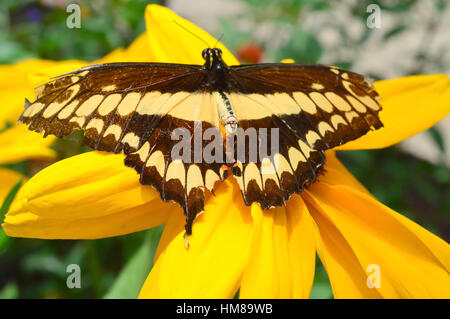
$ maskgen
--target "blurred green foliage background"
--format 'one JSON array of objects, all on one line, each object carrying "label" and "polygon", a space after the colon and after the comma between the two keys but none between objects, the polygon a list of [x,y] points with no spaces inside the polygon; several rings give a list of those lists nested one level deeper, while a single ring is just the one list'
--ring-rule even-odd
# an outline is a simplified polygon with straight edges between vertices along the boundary
[{"label": "blurred green foliage background", "polygon": [[[91,241],[44,240],[9,238],[0,230],[0,298],[135,298],[151,267],[151,263],[162,228],[162,227],[121,237]],[[73,1],[82,5],[82,29],[72,29],[69,37],[65,25],[68,14],[65,9],[67,4],[62,1],[2,0],[0,4],[0,64],[7,64],[32,57],[56,60],[74,59],[93,60],[101,57],[119,47],[127,46],[146,29],[143,15],[147,3],[162,3],[162,1],[127,1],[123,0],[101,1]],[[449,215],[450,211],[450,171],[446,166],[432,164],[401,152],[395,147],[381,150],[342,152],[337,155],[352,173],[383,203],[413,220],[448,241],[450,237]],[[332,9],[329,1],[313,0],[240,0],[246,9],[231,18],[220,18],[218,33],[225,33],[223,41],[243,62],[276,61],[286,58],[291,58],[298,62],[311,63],[322,62],[352,69],[352,58],[340,56],[326,62],[320,59],[327,53],[326,45],[299,22],[299,17]],[[353,16],[364,24],[368,14],[366,10],[368,4],[374,3],[393,14],[408,14],[416,4],[416,0],[372,1],[348,1]],[[239,22],[244,19],[254,26],[269,20],[274,30],[282,30],[285,41],[274,46],[272,36],[258,37],[254,33],[239,28]],[[311,298],[332,298],[332,293],[325,270],[318,260],[315,281]],[[442,61],[435,57],[429,57],[426,51],[417,50],[417,65],[402,74],[428,73],[427,65],[432,64],[438,68],[442,67]],[[82,270],[81,289],[68,289],[66,285],[66,267],[70,264],[79,264]],[[348,37],[342,25],[343,30],[335,30],[343,36],[345,46],[357,51],[364,46],[372,30],[367,27],[356,39]],[[71,141],[57,141],[54,147],[58,152],[61,159],[86,150]],[[36,171],[36,163],[25,162],[6,166],[29,176]],[[407,31],[409,25],[400,23],[384,34],[386,39]],[[0,210],[0,218],[2,219],[20,184],[13,189]],[[438,129],[430,129],[435,141],[443,151],[444,145]],[[432,2],[441,11],[449,5],[446,0]],[[378,74],[368,74],[375,78],[379,78]]]}]

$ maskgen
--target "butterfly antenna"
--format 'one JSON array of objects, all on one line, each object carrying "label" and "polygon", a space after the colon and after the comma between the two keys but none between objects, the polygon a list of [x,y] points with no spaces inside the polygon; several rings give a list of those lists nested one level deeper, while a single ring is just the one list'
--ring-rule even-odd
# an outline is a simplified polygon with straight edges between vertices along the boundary
[{"label": "butterfly antenna", "polygon": [[194,33],[183,26],[174,20],[172,20],[173,22],[186,31],[193,35],[204,43],[209,47],[207,48],[210,48],[209,44],[204,40]]},{"label": "butterfly antenna", "polygon": [[221,34],[221,35],[217,40],[213,48],[216,48],[217,45],[223,37],[224,35],[224,33]]}]

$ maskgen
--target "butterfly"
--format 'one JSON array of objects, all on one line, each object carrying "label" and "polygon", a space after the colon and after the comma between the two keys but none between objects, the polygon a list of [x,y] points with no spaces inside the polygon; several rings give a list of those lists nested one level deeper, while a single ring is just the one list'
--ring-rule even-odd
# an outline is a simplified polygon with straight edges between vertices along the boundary
[{"label": "butterfly", "polygon": [[[326,160],[324,151],[360,137],[370,130],[382,127],[378,114],[381,109],[377,92],[361,75],[332,66],[313,64],[275,63],[227,66],[222,58],[222,51],[218,48],[206,48],[202,53],[205,65],[196,65],[161,63],[113,63],[88,66],[60,76],[43,85],[34,103],[26,100],[25,109],[19,120],[28,125],[30,130],[63,137],[75,130],[84,130],[84,144],[96,150],[126,154],[125,165],[134,168],[139,175],[141,184],[154,186],[164,201],[175,201],[183,208],[186,219],[186,235],[191,235],[193,220],[203,211],[206,191],[213,192],[216,183],[232,175],[238,181],[245,204],[259,203],[263,209],[284,205],[292,194],[301,193],[305,186],[315,181]],[[258,129],[277,130],[277,152],[263,157],[238,159],[232,154],[230,161],[198,161],[193,153],[183,159],[173,155],[173,150],[179,142],[171,134],[177,129],[182,129],[193,135],[214,129],[220,134],[214,138],[225,155],[241,146],[236,139],[225,139],[239,128],[243,130]],[[244,147],[244,153],[249,153],[251,145],[262,146],[258,138]],[[200,152],[213,140],[200,141]],[[193,150],[197,147],[192,138],[189,143]]]}]

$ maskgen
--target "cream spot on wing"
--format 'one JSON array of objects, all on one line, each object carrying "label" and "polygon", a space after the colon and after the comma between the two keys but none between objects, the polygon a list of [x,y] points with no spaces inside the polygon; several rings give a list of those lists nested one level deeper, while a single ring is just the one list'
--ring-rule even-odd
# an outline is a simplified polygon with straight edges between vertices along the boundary
[{"label": "cream spot on wing", "polygon": [[332,112],[333,108],[332,104],[326,99],[324,95],[316,92],[311,92],[309,95],[310,97],[315,103],[318,106],[323,110],[329,113]]},{"label": "cream spot on wing", "polygon": [[333,126],[336,130],[338,129],[338,125],[340,124],[347,125],[347,124],[344,119],[339,115],[333,115],[331,118],[331,122]]},{"label": "cream spot on wing", "polygon": [[320,90],[324,89],[324,86],[322,84],[318,83],[312,83],[311,88],[315,90]]},{"label": "cream spot on wing", "polygon": [[149,115],[156,114],[156,112],[161,104],[165,103],[170,96],[170,94],[166,94],[162,95],[160,92],[155,91],[146,93],[139,103],[136,109],[136,112],[143,115]]},{"label": "cream spot on wing", "polygon": [[62,109],[58,115],[59,120],[60,119],[64,119],[68,118],[79,104],[79,102],[75,100],[76,101],[73,101]]},{"label": "cream spot on wing", "polygon": [[71,82],[74,83],[80,80],[80,78],[76,76],[72,76],[71,78]]},{"label": "cream spot on wing", "polygon": [[141,96],[141,94],[136,92],[132,92],[127,94],[120,103],[117,109],[117,111],[121,116],[125,116],[135,111],[136,108],[140,100]]},{"label": "cream spot on wing", "polygon": [[106,129],[106,130],[103,135],[105,137],[111,134],[114,135],[116,141],[118,141],[121,135],[122,130],[120,126],[115,124],[111,125]]},{"label": "cream spot on wing", "polygon": [[97,119],[93,118],[95,119],[91,119],[89,123],[87,124],[86,129],[87,130],[91,128],[94,128],[97,132],[99,134],[102,132],[104,124],[104,121],[101,119]]},{"label": "cream spot on wing", "polygon": [[261,166],[260,169],[264,187],[266,186],[266,182],[269,180],[273,180],[278,186],[279,188],[279,183],[277,175],[275,170],[270,159],[268,158],[263,158],[261,162]]},{"label": "cream spot on wing", "polygon": [[[192,93],[186,92],[178,92],[173,94],[169,93],[166,93],[162,95],[169,95],[168,99],[158,106],[157,110],[157,114],[168,114],[173,112],[173,116],[180,118],[182,117],[185,118],[186,116],[186,112],[181,111],[182,116],[178,111],[183,105],[185,100],[192,96]],[[192,113],[192,108],[188,110]],[[187,115],[189,119],[189,112]],[[196,104],[195,107],[199,107]]]},{"label": "cream spot on wing", "polygon": [[78,76],[82,77],[86,76],[89,72],[90,71],[83,71],[85,72],[78,73]]},{"label": "cream spot on wing", "polygon": [[343,73],[342,76],[343,79],[348,80],[349,78],[349,77],[348,73]]},{"label": "cream spot on wing", "polygon": [[194,93],[190,94],[185,92],[183,94],[180,92],[171,97],[166,103],[163,109],[159,110],[163,115],[167,111],[169,115],[191,121],[202,121],[210,123],[213,125],[218,126],[219,117],[218,110],[219,105],[216,106],[213,94],[207,92],[203,93]]},{"label": "cream spot on wing", "polygon": [[49,105],[45,110],[43,113],[43,117],[45,118],[49,118],[54,115],[62,109],[67,103],[69,101],[77,94],[80,89],[80,85],[75,85],[71,87],[66,91],[70,94],[61,102],[54,102]]},{"label": "cream spot on wing", "polygon": [[280,179],[283,172],[287,172],[293,174],[293,172],[289,164],[289,163],[285,157],[279,153],[276,153],[273,158],[273,163]]},{"label": "cream spot on wing", "polygon": [[316,106],[313,102],[307,95],[302,92],[294,92],[293,95],[294,98],[298,104],[301,108],[303,110],[311,114],[315,114],[317,111]]},{"label": "cream spot on wing", "polygon": [[338,109],[342,111],[348,111],[352,110],[350,105],[341,97],[333,92],[326,92],[325,95],[332,104]]},{"label": "cream spot on wing", "polygon": [[110,94],[112,95],[108,95],[105,99],[100,105],[97,111],[101,116],[104,116],[108,114],[113,110],[116,108],[122,97],[121,94]]},{"label": "cream spot on wing", "polygon": [[299,139],[298,142],[298,144],[301,150],[305,157],[305,158],[309,158],[310,157],[310,153],[313,151],[303,140]]},{"label": "cream spot on wing", "polygon": [[345,115],[346,118],[349,123],[351,123],[353,119],[358,117],[358,114],[356,112],[352,111],[348,112],[346,112]]},{"label": "cream spot on wing", "polygon": [[76,114],[78,116],[86,116],[92,114],[103,99],[105,97],[102,95],[94,95],[90,97],[77,109]]},{"label": "cream spot on wing", "polygon": [[169,164],[166,175],[165,179],[166,181],[170,181],[172,179],[179,180],[182,186],[185,187],[185,181],[186,175],[184,164],[181,159],[176,159]]},{"label": "cream spot on wing", "polygon": [[352,96],[348,95],[346,97],[350,102],[353,107],[359,112],[361,113],[365,113],[367,110],[365,106],[358,100]]},{"label": "cream spot on wing", "polygon": [[139,144],[140,139],[139,136],[138,136],[132,132],[128,132],[123,138],[121,142],[124,143],[122,144],[128,143],[129,146],[133,148],[137,148]]},{"label": "cream spot on wing", "polygon": [[294,147],[290,147],[288,151],[289,160],[294,171],[297,169],[299,163],[301,162],[305,162],[307,161],[305,157],[299,150]]},{"label": "cream spot on wing", "polygon": [[362,103],[366,105],[370,108],[376,111],[381,109],[380,108],[380,107],[374,99],[373,99],[368,95],[362,97],[358,96],[358,98]]},{"label": "cream spot on wing", "polygon": [[193,164],[189,166],[187,174],[187,185],[186,190],[187,188],[187,194],[189,194],[190,190],[193,188],[199,187],[203,186],[203,179],[201,171],[198,165]]},{"label": "cream spot on wing", "polygon": [[251,162],[246,166],[244,174],[244,179],[247,186],[251,180],[255,180],[261,191],[263,188],[261,184],[261,177],[260,172],[258,168],[254,162]]},{"label": "cream spot on wing", "polygon": [[148,154],[150,150],[150,144],[147,140],[138,151],[134,153],[138,155],[141,161],[141,162],[145,162],[145,161],[147,158]]},{"label": "cream spot on wing", "polygon": [[116,90],[117,86],[115,84],[111,84],[109,85],[108,85],[102,88],[103,93],[104,92],[108,92]]},{"label": "cream spot on wing", "polygon": [[154,166],[161,177],[165,176],[164,175],[165,167],[165,161],[164,156],[162,152],[158,150],[152,153],[147,162],[146,165],[148,167]]},{"label": "cream spot on wing", "polygon": [[[301,112],[301,110],[299,106],[293,98],[289,94],[285,93],[276,93],[274,94],[269,94],[265,95],[266,99],[264,99],[262,95],[258,94],[250,94],[250,98],[257,101],[272,113],[275,114],[297,114]],[[264,100],[272,102],[269,104],[264,103]],[[245,107],[245,104],[242,106]]]},{"label": "cream spot on wing", "polygon": [[351,86],[351,82],[347,81],[342,81],[342,83],[345,89],[352,95],[356,97],[358,97],[358,95],[352,90]]},{"label": "cream spot on wing", "polygon": [[[245,119],[249,120],[260,119],[274,114],[272,110],[273,108],[273,104],[277,103],[274,95],[270,94],[266,95],[267,99],[265,103],[258,99],[255,94],[247,95],[239,93],[230,93],[228,95],[230,103],[234,111],[236,118],[241,119]],[[222,104],[217,104],[219,109],[225,109],[226,111],[226,106]],[[282,113],[278,109],[275,114]],[[220,110],[219,113],[223,113]]]},{"label": "cream spot on wing", "polygon": [[351,87],[351,83],[347,81],[342,81],[343,85],[347,91],[353,95],[355,97],[361,102],[370,108],[374,110],[379,110],[380,108],[376,101],[368,95],[360,96],[355,93],[352,89]]},{"label": "cream spot on wing", "polygon": [[320,136],[314,131],[310,130],[306,135],[306,139],[308,143],[312,148],[317,140],[320,140]]},{"label": "cream spot on wing", "polygon": [[[214,186],[215,182],[220,180],[220,178],[215,172],[210,169],[206,171],[205,180],[205,187],[210,190],[212,190]],[[241,170],[242,172],[242,167]]]},{"label": "cream spot on wing", "polygon": [[323,121],[319,123],[318,126],[319,133],[323,136],[325,136],[326,132],[334,132],[333,128],[327,123]]},{"label": "cream spot on wing", "polygon": [[71,118],[69,122],[71,122],[75,123],[81,128],[82,128],[85,122],[85,118],[83,117],[75,117]]},{"label": "cream spot on wing", "polygon": [[271,175],[275,174],[275,169],[272,164],[271,160],[268,158],[266,157],[262,159],[260,169],[262,175]]},{"label": "cream spot on wing", "polygon": [[36,103],[34,103],[25,110],[23,116],[26,117],[31,117],[35,115],[41,111],[44,108],[45,104],[38,102]]},{"label": "cream spot on wing", "polygon": [[339,70],[335,68],[330,68],[330,71],[336,74],[339,74]]}]

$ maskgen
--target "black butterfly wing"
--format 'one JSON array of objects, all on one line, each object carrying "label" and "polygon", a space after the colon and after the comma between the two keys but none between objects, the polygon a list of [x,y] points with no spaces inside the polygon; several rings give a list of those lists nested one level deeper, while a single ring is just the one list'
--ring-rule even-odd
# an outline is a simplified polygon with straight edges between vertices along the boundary
[{"label": "black butterfly wing", "polygon": [[314,181],[320,168],[325,162],[323,151],[340,145],[364,135],[370,130],[382,127],[378,114],[381,108],[377,101],[379,98],[377,93],[364,79],[361,75],[335,67],[322,65],[278,64],[260,64],[252,65],[234,66],[230,68],[229,97],[236,113],[239,128],[266,128],[270,129],[278,128],[279,152],[265,158],[260,158],[255,162],[238,162],[233,169],[233,173],[238,179],[246,203],[259,202],[264,209],[281,205],[294,193],[300,193],[306,183]]},{"label": "black butterfly wing", "polygon": [[[188,234],[196,214],[203,210],[204,196],[204,189],[212,190],[215,182],[224,178],[225,171],[220,163],[200,163],[194,159],[194,154],[190,155],[190,160],[182,161],[179,156],[175,158],[171,151],[178,141],[173,139],[171,135],[174,129],[183,129],[193,135],[195,130],[200,130],[201,135],[207,128],[215,128],[220,133],[218,116],[211,92],[203,89],[206,75],[201,66],[151,63],[114,63],[91,66],[61,76],[43,86],[35,102],[28,103],[19,120],[28,125],[30,130],[63,137],[78,129],[85,130],[84,143],[93,149],[117,153],[123,151],[126,155],[125,164],[134,168],[140,175],[140,183],[153,185],[159,192],[162,199],[166,201],[176,201],[182,206],[187,217],[187,228]],[[193,139],[190,148],[194,150]]]}]

